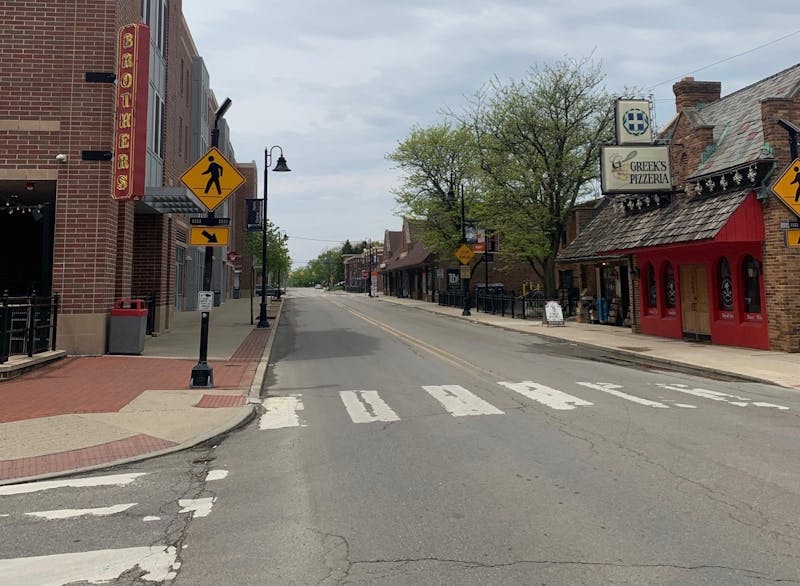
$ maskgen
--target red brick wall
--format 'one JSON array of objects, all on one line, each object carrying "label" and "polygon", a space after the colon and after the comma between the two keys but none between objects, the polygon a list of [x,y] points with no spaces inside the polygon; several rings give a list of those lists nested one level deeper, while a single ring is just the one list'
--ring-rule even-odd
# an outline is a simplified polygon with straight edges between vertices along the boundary
[{"label": "red brick wall", "polygon": [[[232,224],[232,245],[227,249],[235,251],[239,254],[239,258],[234,265],[241,269],[240,280],[240,290],[247,291],[252,289],[252,270],[254,256],[246,254],[247,220],[246,199],[256,198],[258,187],[258,169],[255,163],[236,164],[237,169],[243,176],[246,182],[231,196]],[[256,282],[260,284],[260,273],[256,277]]]},{"label": "red brick wall", "polygon": [[168,16],[166,47],[167,68],[166,73],[164,163],[164,185],[171,186],[180,184],[179,178],[194,161],[190,160],[188,151],[191,117],[191,69],[192,59],[196,54],[192,39],[182,16],[182,0],[172,0],[167,4]]},{"label": "red brick wall", "polygon": [[[763,248],[763,271],[770,349],[793,352],[800,352],[800,297],[797,293],[797,277],[800,273],[800,249],[786,247],[784,231],[780,227],[780,222],[797,221],[798,217],[773,194],[769,193],[764,203],[765,241]],[[777,122],[780,118],[788,120],[796,125],[800,125],[800,100],[767,99],[762,102],[762,122],[765,134],[764,139],[774,149],[777,161],[775,173],[769,181],[774,181],[787,167],[791,162],[788,134]]]}]

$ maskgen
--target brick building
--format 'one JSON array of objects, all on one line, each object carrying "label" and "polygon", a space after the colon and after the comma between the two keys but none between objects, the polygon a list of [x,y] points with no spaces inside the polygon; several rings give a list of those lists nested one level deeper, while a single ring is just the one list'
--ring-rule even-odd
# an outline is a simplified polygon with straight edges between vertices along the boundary
[{"label": "brick building", "polygon": [[[0,290],[16,295],[60,293],[61,301],[57,346],[73,354],[103,354],[106,350],[109,311],[116,299],[137,296],[152,299],[154,333],[169,329],[173,310],[192,309],[202,271],[204,249],[188,246],[189,216],[206,210],[179,181],[181,174],[209,146],[209,124],[217,107],[203,61],[197,52],[181,12],[181,0],[38,0],[1,5],[2,22],[13,23],[13,32],[0,39],[0,205],[0,230],[8,239],[0,270]],[[129,160],[111,156],[117,146],[115,132],[120,126],[117,92],[121,82],[102,74],[119,73],[118,39],[120,27],[140,22],[148,26],[146,100],[131,113],[134,129],[147,125],[143,157],[131,160],[131,170],[144,169],[142,189],[129,200],[115,199],[115,175]],[[215,256],[214,283],[224,301],[229,272],[224,252]],[[220,149],[232,159],[228,128],[222,120]]]},{"label": "brick building", "polygon": [[659,136],[659,142],[668,145],[674,190],[662,194],[619,193],[603,198],[595,218],[559,256],[562,269],[570,268],[579,276],[580,286],[596,297],[611,297],[627,291],[617,321],[624,312],[635,331],[651,335],[709,341],[718,344],[787,351],[800,351],[800,304],[793,278],[800,269],[800,251],[786,242],[786,226],[798,220],[797,215],[772,193],[771,187],[792,161],[789,136],[779,121],[800,125],[800,65],[796,65],[721,98],[721,84],[686,78],[674,84],[677,114]]}]

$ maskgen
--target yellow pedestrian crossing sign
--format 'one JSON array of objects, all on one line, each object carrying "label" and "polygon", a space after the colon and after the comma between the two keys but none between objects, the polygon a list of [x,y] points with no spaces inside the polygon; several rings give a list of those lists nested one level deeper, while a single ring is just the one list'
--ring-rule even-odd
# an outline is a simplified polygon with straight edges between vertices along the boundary
[{"label": "yellow pedestrian crossing sign", "polygon": [[466,244],[462,244],[456,251],[455,255],[460,262],[465,265],[469,263],[472,258],[473,258],[474,254],[473,250]]},{"label": "yellow pedestrian crossing sign", "polygon": [[800,158],[797,158],[791,163],[773,185],[772,190],[796,215],[800,216]]},{"label": "yellow pedestrian crossing sign", "polygon": [[203,204],[208,211],[212,211],[245,182],[245,178],[238,171],[224,156],[216,147],[211,147],[204,155],[181,176],[180,180]]}]

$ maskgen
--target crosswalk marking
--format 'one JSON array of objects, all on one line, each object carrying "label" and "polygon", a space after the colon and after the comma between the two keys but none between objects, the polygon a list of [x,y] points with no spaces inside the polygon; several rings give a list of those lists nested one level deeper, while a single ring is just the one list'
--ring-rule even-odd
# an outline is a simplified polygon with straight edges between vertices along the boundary
[{"label": "crosswalk marking", "polygon": [[557,410],[569,410],[574,409],[578,406],[591,406],[593,403],[568,394],[550,387],[536,383],[532,381],[524,381],[519,383],[505,382],[499,382],[497,383],[516,392],[530,399]]},{"label": "crosswalk marking", "polygon": [[691,388],[687,385],[683,384],[672,384],[658,383],[657,386],[666,389],[699,397],[727,403],[735,406],[744,407],[751,405],[758,407],[772,408],[780,410],[789,410],[789,407],[771,403],[756,401],[754,402],[749,398],[701,388]]},{"label": "crosswalk marking", "polygon": [[71,487],[76,488],[104,486],[125,486],[131,483],[139,477],[148,473],[130,473],[128,474],[120,474],[58,480],[54,480],[34,482],[23,484],[17,484],[4,486],[0,486],[0,496],[24,494],[59,488]]},{"label": "crosswalk marking", "polygon": [[304,409],[300,395],[290,395],[292,396],[271,397],[264,400],[262,404],[265,409],[265,412],[260,419],[259,426],[260,430],[272,429],[276,429],[288,427],[296,427],[301,425],[298,412]]},{"label": "crosswalk marking", "polygon": [[669,408],[668,405],[655,401],[642,398],[619,391],[616,389],[624,388],[620,385],[600,382],[596,383],[582,382],[577,382],[576,384],[593,389],[639,404],[656,408]]},{"label": "crosswalk marking", "polygon": [[503,414],[503,412],[459,385],[432,385],[421,387],[443,405],[446,410],[456,417],[493,414]]},{"label": "crosswalk marking", "polygon": [[354,423],[365,423],[381,421],[386,422],[401,420],[396,414],[380,397],[377,391],[373,390],[350,390],[348,391],[340,391],[340,397],[349,415]]},{"label": "crosswalk marking", "polygon": [[0,559],[0,584],[37,584],[106,583],[116,579],[129,570],[137,567],[144,573],[139,579],[143,581],[162,582],[176,578],[177,551],[174,546],[157,546],[124,548],[9,559]]},{"label": "crosswalk marking", "polygon": [[115,505],[105,507],[82,509],[66,509],[32,512],[25,513],[26,515],[50,520],[61,519],[67,519],[85,516],[108,516],[122,512],[136,505],[138,503],[129,503],[125,504]]}]

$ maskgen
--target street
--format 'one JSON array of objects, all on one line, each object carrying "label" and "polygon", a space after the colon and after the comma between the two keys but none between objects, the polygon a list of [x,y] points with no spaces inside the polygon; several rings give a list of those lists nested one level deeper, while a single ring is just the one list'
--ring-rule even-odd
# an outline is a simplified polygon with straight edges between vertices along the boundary
[{"label": "street", "polygon": [[173,455],[38,487],[31,485],[0,486],[0,510],[5,536],[0,547],[0,584],[59,584],[82,581],[121,584],[237,585],[330,584],[579,584],[718,585],[800,583],[800,459],[798,453],[800,398],[796,391],[757,383],[717,380],[617,363],[595,351],[395,305],[359,295],[292,289],[286,299],[268,371],[262,414],[218,442]]}]

